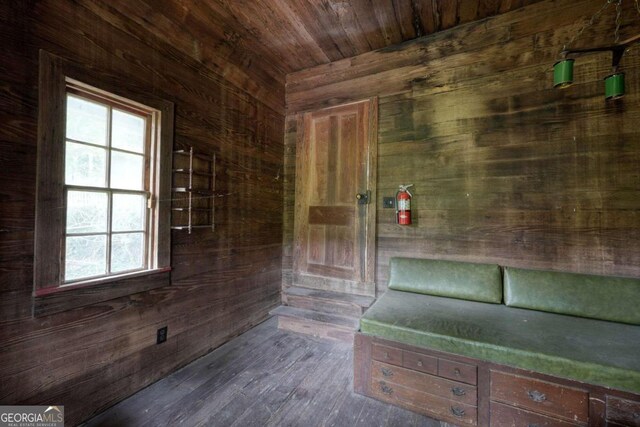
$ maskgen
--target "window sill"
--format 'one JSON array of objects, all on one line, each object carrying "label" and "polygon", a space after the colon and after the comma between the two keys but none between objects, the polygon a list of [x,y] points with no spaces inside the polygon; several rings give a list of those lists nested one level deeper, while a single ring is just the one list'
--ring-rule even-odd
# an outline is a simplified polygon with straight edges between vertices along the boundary
[{"label": "window sill", "polygon": [[170,267],[158,269],[142,271],[116,276],[100,278],[62,286],[36,290],[34,296],[33,313],[36,318],[89,305],[170,285]]}]

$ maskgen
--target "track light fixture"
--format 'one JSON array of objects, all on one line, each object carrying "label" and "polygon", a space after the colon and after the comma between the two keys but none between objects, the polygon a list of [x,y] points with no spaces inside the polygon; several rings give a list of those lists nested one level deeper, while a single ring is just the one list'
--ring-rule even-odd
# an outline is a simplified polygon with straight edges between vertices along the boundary
[{"label": "track light fixture", "polygon": [[[604,78],[605,86],[605,97],[607,100],[620,98],[625,94],[624,73],[620,71],[620,63],[623,56],[630,46],[640,41],[640,34],[632,37],[622,42],[619,41],[619,33],[621,20],[622,0],[606,0],[604,4],[565,46],[560,54],[562,58],[554,64],[554,87],[561,89],[571,86],[573,82],[573,71],[575,59],[569,56],[577,57],[588,54],[606,51],[612,51],[612,73]],[[600,16],[612,3],[616,3],[616,25],[613,45],[592,48],[576,49],[567,49],[587,28],[593,25]],[[640,7],[639,0],[634,0],[636,10],[640,16]]]}]

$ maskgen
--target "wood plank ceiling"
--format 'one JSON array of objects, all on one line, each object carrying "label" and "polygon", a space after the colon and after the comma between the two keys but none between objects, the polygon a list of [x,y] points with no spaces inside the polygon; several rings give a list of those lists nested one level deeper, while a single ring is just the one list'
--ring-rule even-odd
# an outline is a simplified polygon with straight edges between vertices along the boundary
[{"label": "wood plank ceiling", "polygon": [[146,5],[142,10],[145,22],[166,36],[168,31],[175,34],[181,45],[190,55],[207,58],[212,52],[239,67],[248,68],[263,81],[275,80],[284,81],[285,74],[353,56],[454,27],[458,25],[504,13],[541,0],[277,0],[176,0],[168,1],[142,0]]}]

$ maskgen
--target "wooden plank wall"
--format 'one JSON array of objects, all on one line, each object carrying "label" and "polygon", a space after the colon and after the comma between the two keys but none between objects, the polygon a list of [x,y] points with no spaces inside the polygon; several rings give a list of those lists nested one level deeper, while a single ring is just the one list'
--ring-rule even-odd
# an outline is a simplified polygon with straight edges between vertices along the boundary
[{"label": "wooden plank wall", "polygon": [[297,132],[298,128],[302,129],[303,125],[303,119],[302,115],[291,115],[286,118],[285,127],[284,143],[285,147],[283,180],[284,184],[283,239],[282,284],[283,288],[289,287],[293,285],[293,259],[294,255],[293,251],[295,204],[296,158],[298,139],[302,134]]},{"label": "wooden plank wall", "polygon": [[[503,265],[611,275],[640,276],[640,75],[640,47],[635,47],[622,60],[627,79],[627,96],[619,102],[606,103],[602,79],[610,72],[611,56],[603,54],[579,58],[575,66],[575,86],[563,91],[552,89],[552,66],[563,46],[602,5],[602,0],[547,0],[511,12],[399,45],[287,75],[287,115],[379,95],[378,207],[377,224],[377,292],[385,291],[389,259],[393,256],[423,257],[498,263]],[[393,210],[381,208],[382,196],[393,196],[399,184],[414,184],[413,227],[396,226]],[[613,41],[614,13],[612,6],[572,47],[609,44]],[[623,10],[622,39],[640,32],[638,14],[628,3]]]},{"label": "wooden plank wall", "polygon": [[[231,26],[223,29],[227,39],[227,33],[245,37],[248,50],[257,52],[286,71],[291,72],[350,57],[450,28],[465,23],[507,12],[541,0],[358,0],[321,2],[317,0],[292,0],[284,1],[262,0],[237,0],[222,2],[214,2],[210,8],[230,16],[224,21]],[[202,3],[197,0],[181,0],[181,7],[191,9]]]},{"label": "wooden plank wall", "polygon": [[[255,81],[251,74],[227,62],[223,78],[211,54],[202,60],[168,43],[173,37],[143,23],[152,17],[122,13],[120,8],[133,7],[132,2],[55,0],[39,1],[0,2],[0,77],[0,257],[0,404],[65,404],[67,425],[73,425],[133,393],[265,319],[269,310],[279,304],[282,257],[284,90],[284,74],[271,88],[243,86],[243,82]],[[196,150],[218,154],[218,185],[227,194],[216,201],[217,231],[172,232],[172,286],[129,296],[45,317],[31,318],[32,302],[38,79],[38,49],[105,71],[110,84],[121,82],[131,88],[153,94],[175,103],[176,145],[193,145]],[[168,326],[168,342],[155,345],[157,327]]]}]

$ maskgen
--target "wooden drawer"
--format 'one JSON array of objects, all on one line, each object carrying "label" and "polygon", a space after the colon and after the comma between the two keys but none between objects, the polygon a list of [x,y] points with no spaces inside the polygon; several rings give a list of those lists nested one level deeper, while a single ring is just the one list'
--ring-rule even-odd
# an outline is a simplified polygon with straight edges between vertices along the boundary
[{"label": "wooden drawer", "polygon": [[408,409],[428,415],[441,420],[449,421],[456,424],[477,425],[477,408],[469,405],[403,387],[399,385],[372,378],[371,381],[371,390],[373,397],[383,401],[407,408]]},{"label": "wooden drawer", "polygon": [[450,400],[467,404],[477,406],[477,391],[476,387],[427,374],[413,371],[405,368],[398,367],[380,362],[373,361],[371,367],[372,377],[376,380],[400,385],[406,388],[446,398]]},{"label": "wooden drawer", "polygon": [[575,424],[555,418],[549,417],[544,415],[538,414],[503,404],[491,402],[490,426],[495,427],[568,427],[581,426],[584,424]]},{"label": "wooden drawer", "polygon": [[379,361],[399,366],[402,366],[402,350],[395,348],[377,344],[373,344],[372,349],[372,358]]},{"label": "wooden drawer", "polygon": [[612,396],[607,396],[606,403],[606,419],[610,422],[625,426],[629,426],[640,427],[640,402],[636,401],[633,401]]},{"label": "wooden drawer", "polygon": [[491,400],[500,402],[523,408],[527,408],[535,412],[545,414],[579,423],[586,423],[588,419],[588,395],[586,391],[530,378],[505,373],[497,371],[491,371],[491,377],[490,396]]},{"label": "wooden drawer", "polygon": [[477,368],[476,366],[458,362],[451,361],[446,359],[438,359],[438,375],[442,377],[448,378],[453,380],[475,385],[477,384]]},{"label": "wooden drawer", "polygon": [[431,374],[437,374],[438,366],[438,359],[434,357],[428,356],[418,353],[407,351],[403,351],[403,359],[402,366],[411,369]]}]

